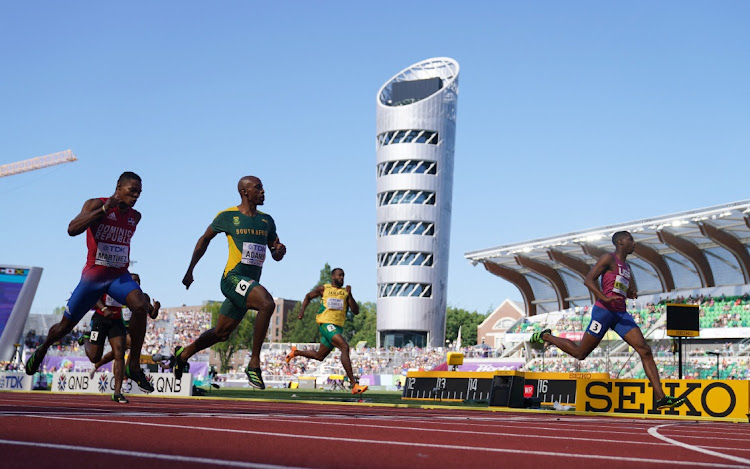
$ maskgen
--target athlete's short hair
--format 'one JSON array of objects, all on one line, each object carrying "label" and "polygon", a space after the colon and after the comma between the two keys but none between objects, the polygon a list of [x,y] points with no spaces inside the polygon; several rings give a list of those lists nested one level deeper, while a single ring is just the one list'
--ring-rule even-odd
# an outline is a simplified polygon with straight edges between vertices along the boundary
[{"label": "athlete's short hair", "polygon": [[243,184],[245,181],[256,180],[261,181],[258,177],[250,175],[251,176],[243,176],[238,182],[238,191],[241,195],[242,194]]},{"label": "athlete's short hair", "polygon": [[631,233],[627,231],[621,231],[614,233],[612,237],[612,242],[616,247],[619,240],[629,236],[632,237]]},{"label": "athlete's short hair", "polygon": [[332,275],[337,271],[341,271],[343,274],[343,270],[344,269],[336,267],[338,268],[336,268],[332,269],[331,273]]},{"label": "athlete's short hair", "polygon": [[121,184],[123,182],[127,180],[136,180],[140,182],[142,182],[141,177],[135,173],[130,171],[127,171],[122,173],[118,179],[117,184]]}]

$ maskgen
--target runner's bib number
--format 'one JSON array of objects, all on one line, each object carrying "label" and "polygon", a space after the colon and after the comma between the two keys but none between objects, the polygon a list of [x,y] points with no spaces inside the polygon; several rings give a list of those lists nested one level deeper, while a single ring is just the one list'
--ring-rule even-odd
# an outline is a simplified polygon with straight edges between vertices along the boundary
[{"label": "runner's bib number", "polygon": [[97,245],[97,249],[95,263],[97,265],[114,268],[121,268],[129,266],[129,246],[119,245],[100,242]]},{"label": "runner's bib number", "polygon": [[262,267],[266,256],[266,247],[265,245],[248,242],[243,242],[243,250],[241,263],[251,265]]},{"label": "runner's bib number", "polygon": [[122,307],[123,305],[108,295],[106,295],[105,302],[105,306],[110,307]]},{"label": "runner's bib number", "polygon": [[629,287],[629,278],[625,278],[623,275],[617,275],[612,288],[612,292],[627,297],[627,291]]},{"label": "runner's bib number", "polygon": [[326,307],[327,305],[327,309],[332,310],[343,310],[344,306],[344,300],[340,298],[329,298],[328,297]]}]

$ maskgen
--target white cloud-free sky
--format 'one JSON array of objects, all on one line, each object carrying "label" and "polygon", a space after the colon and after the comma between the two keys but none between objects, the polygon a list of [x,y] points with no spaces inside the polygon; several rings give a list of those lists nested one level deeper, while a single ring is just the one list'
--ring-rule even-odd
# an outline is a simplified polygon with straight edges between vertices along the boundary
[{"label": "white cloud-free sky", "polygon": [[141,274],[144,289],[168,307],[222,298],[218,281],[226,260],[226,240],[217,237],[195,271],[196,282],[188,292],[180,283],[196,241],[218,211],[240,202],[235,185],[242,175],[259,175],[267,189],[264,210],[274,217],[289,254],[281,263],[267,262],[261,281],[274,296],[299,300],[313,286],[324,263],[343,267],[358,301],[375,301],[375,100],[378,89],[400,70],[429,57],[448,56],[460,64],[448,304],[484,313],[507,298],[521,300],[516,288],[464,260],[464,252],[615,223],[747,199],[747,172],[750,150],[750,3],[742,1],[603,2],[575,1],[491,2],[249,2],[5,2],[0,5],[0,165],[71,148],[81,160],[73,163],[0,179],[0,264],[42,266],[44,271],[32,312],[47,312],[64,304],[79,279],[85,256],[85,236],[67,237],[66,227],[88,198],[111,195],[119,173],[131,169],[142,176],[144,190],[136,208],[144,214],[132,244],[133,270]]}]

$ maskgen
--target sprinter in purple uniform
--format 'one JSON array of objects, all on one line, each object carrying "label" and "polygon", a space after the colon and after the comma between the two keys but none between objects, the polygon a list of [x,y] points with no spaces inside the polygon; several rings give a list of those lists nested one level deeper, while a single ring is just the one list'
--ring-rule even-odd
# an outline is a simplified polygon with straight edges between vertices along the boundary
[{"label": "sprinter in purple uniform", "polygon": [[[584,283],[597,299],[591,311],[591,320],[581,341],[577,343],[567,339],[553,336],[549,328],[532,334],[530,343],[543,344],[547,342],[579,360],[584,360],[598,345],[608,330],[612,329],[626,342],[637,351],[641,359],[644,371],[652,386],[657,409],[677,407],[685,403],[685,398],[675,398],[664,393],[651,348],[646,341],[640,329],[626,309],[626,298],[637,298],[630,266],[625,260],[628,255],[634,252],[636,244],[631,234],[626,231],[619,231],[612,236],[615,252],[602,255],[586,277]],[[601,289],[598,283],[601,276]]]}]

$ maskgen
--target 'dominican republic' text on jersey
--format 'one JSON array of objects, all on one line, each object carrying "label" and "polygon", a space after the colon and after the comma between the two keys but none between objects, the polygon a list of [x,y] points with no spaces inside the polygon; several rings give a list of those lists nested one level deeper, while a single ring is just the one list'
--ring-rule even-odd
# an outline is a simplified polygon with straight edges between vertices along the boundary
[{"label": "'dominican republic' text on jersey", "polygon": [[626,304],[627,292],[630,286],[632,272],[628,263],[620,260],[614,252],[613,255],[618,266],[616,271],[607,271],[603,273],[601,279],[602,293],[607,296],[615,295],[616,299],[608,303],[597,301],[596,304],[613,312],[621,312],[626,310]]},{"label": "'dominican republic' text on jersey", "polygon": [[348,293],[346,289],[334,287],[330,284],[324,284],[324,291],[322,296],[320,309],[316,317],[317,324],[332,324],[343,327],[346,319],[346,314],[348,303]]},{"label": "'dominican republic' text on jersey", "polygon": [[225,233],[227,237],[229,251],[227,264],[224,271],[223,278],[230,273],[248,277],[259,282],[266,255],[267,244],[276,240],[277,236],[275,223],[272,217],[259,211],[254,217],[245,215],[235,206],[218,213],[210,226],[214,231]]},{"label": "'dominican republic' text on jersey", "polygon": [[[138,213],[130,207],[124,212],[117,207],[110,209],[105,216],[88,227],[86,233],[86,239],[88,251],[86,268],[96,266],[115,269],[119,271],[127,269],[129,265],[129,259],[130,243],[140,217]],[[105,204],[108,198],[100,198]]]}]

